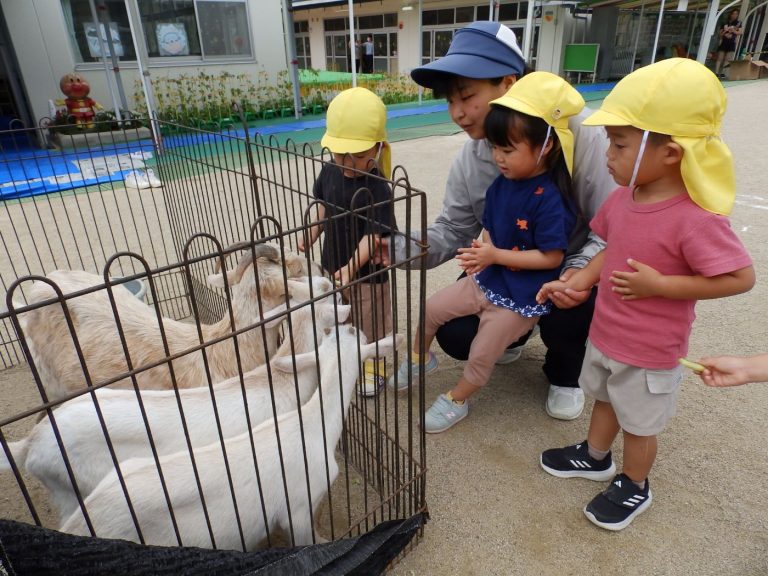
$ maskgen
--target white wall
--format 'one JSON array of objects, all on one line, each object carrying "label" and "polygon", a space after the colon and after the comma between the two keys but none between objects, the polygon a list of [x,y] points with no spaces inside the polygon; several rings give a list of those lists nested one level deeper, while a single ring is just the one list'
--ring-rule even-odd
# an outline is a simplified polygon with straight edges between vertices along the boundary
[{"label": "white wall", "polygon": [[420,66],[421,62],[419,48],[419,36],[418,32],[419,20],[419,15],[417,9],[417,0],[413,1],[414,10],[410,11],[399,11],[399,21],[403,25],[398,34],[398,58],[399,72],[408,74],[413,68]]},{"label": "white wall", "polygon": [[564,54],[565,46],[570,41],[573,18],[565,6],[545,5],[542,9],[542,13],[538,54],[536,62],[536,70],[551,72],[555,74],[561,74]]}]

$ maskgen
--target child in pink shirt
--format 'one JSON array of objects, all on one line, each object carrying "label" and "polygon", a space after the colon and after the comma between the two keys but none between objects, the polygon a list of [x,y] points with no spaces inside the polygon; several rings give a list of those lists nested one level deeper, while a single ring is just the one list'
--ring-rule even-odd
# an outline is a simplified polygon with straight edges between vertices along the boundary
[{"label": "child in pink shirt", "polygon": [[[755,280],[751,259],[731,229],[727,218],[736,197],[731,154],[718,135],[725,108],[725,93],[718,79],[704,66],[688,59],[672,58],[640,69],[621,80],[605,100],[600,110],[585,121],[584,125],[605,126],[609,140],[606,165],[620,187],[608,198],[590,224],[593,231],[607,242],[606,248],[569,280],[546,283],[536,297],[542,303],[555,291],[584,290],[598,283],[598,296],[579,385],[595,399],[587,440],[575,445],[543,452],[540,462],[545,471],[559,477],[579,477],[602,481],[614,478],[609,486],[583,509],[589,521],[609,530],[621,530],[650,505],[652,498],[648,479],[657,451],[657,437],[675,411],[677,393],[682,376],[678,359],[686,354],[696,300],[730,296],[750,290]],[[623,471],[618,475],[609,449],[621,429],[624,442]]]}]

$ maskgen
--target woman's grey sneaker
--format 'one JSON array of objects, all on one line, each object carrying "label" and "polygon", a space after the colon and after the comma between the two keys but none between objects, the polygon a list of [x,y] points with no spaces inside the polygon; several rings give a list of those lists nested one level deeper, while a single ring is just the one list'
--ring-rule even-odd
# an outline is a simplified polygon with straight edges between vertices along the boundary
[{"label": "woman's grey sneaker", "polygon": [[506,349],[499,358],[495,362],[496,365],[504,365],[509,364],[515,362],[520,359],[523,350],[523,346],[518,346],[518,347]]},{"label": "woman's grey sneaker", "polygon": [[614,475],[616,470],[610,451],[603,460],[596,460],[589,455],[587,441],[562,448],[546,450],[541,454],[540,461],[541,467],[547,472],[557,477],[566,478],[578,477],[598,481],[605,481],[611,479]]},{"label": "woman's grey sneaker", "polygon": [[622,473],[615,477],[607,489],[593,499],[584,509],[584,513],[591,522],[605,529],[615,531],[623,529],[631,523],[634,518],[646,510],[652,502],[652,494],[649,486],[649,482],[646,478],[644,489],[640,489],[629,477]]},{"label": "woman's grey sneaker", "polygon": [[[417,378],[418,374],[419,364],[411,361],[409,352],[406,360],[401,363],[396,374],[394,374],[388,379],[387,383],[390,388],[400,392],[408,390],[408,379],[409,371],[413,378]],[[434,353],[430,351],[429,356],[425,364],[425,375],[434,372],[438,367],[438,360]]]},{"label": "woman's grey sneaker", "polygon": [[439,433],[447,430],[457,423],[464,419],[468,415],[469,402],[465,400],[463,404],[458,404],[449,399],[446,395],[441,394],[425,414],[425,432],[430,433]]},{"label": "woman's grey sneaker", "polygon": [[537,323],[532,330],[530,335],[524,344],[513,348],[507,348],[495,362],[496,365],[506,365],[515,362],[520,359],[524,348],[528,341],[540,333],[540,329]]}]

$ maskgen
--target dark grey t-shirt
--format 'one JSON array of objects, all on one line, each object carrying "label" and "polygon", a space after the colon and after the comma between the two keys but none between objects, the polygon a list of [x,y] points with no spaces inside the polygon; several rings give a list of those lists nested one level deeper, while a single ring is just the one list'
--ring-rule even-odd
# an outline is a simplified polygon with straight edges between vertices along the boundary
[{"label": "dark grey t-shirt", "polygon": [[[322,240],[322,265],[329,272],[333,273],[347,263],[354,252],[363,236],[370,234],[388,236],[396,227],[393,210],[391,189],[387,183],[379,178],[371,177],[379,174],[374,170],[371,176],[345,177],[340,167],[333,164],[325,164],[314,184],[313,196],[325,204],[326,218]],[[357,277],[362,278],[378,271],[381,267],[368,263],[358,271]],[[368,281],[376,283],[388,281],[388,275],[383,273],[372,276]],[[363,209],[357,212],[351,212],[357,209]]]}]

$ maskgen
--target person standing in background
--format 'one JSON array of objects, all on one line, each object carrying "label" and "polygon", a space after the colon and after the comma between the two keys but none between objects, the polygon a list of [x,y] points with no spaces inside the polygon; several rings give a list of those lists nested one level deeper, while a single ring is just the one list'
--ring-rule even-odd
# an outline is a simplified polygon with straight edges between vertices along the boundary
[{"label": "person standing in background", "polygon": [[718,32],[720,40],[717,50],[714,72],[719,77],[723,77],[725,73],[720,71],[728,67],[730,63],[733,59],[737,40],[742,33],[742,24],[739,20],[739,9],[733,9],[729,14],[728,18]]},{"label": "person standing in background", "polygon": [[368,35],[366,41],[363,45],[364,50],[363,73],[373,73],[373,66],[374,46],[372,36]]}]

